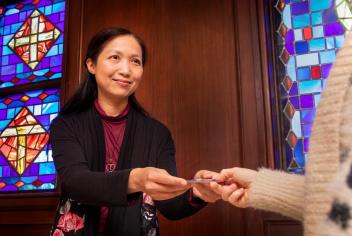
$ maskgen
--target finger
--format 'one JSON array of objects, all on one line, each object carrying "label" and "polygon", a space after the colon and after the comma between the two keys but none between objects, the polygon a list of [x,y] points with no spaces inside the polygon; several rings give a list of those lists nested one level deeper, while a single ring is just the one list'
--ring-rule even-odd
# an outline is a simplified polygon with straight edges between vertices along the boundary
[{"label": "finger", "polygon": [[152,182],[151,182],[146,185],[145,190],[150,193],[150,192],[155,193],[169,193],[179,191],[185,191],[191,187],[188,185],[182,186],[184,185],[173,185],[163,184]]},{"label": "finger", "polygon": [[207,202],[214,202],[219,199],[220,199],[220,196],[214,196],[210,195],[205,192],[199,191],[197,192],[195,189],[194,191],[194,195],[198,197]]},{"label": "finger", "polygon": [[223,189],[222,194],[221,196],[224,201],[228,201],[228,200],[231,195],[237,188],[238,187],[234,184],[232,184],[228,186],[223,186],[222,191]]},{"label": "finger", "polygon": [[203,170],[205,171],[200,172],[199,177],[201,178],[212,179],[216,179],[216,177],[220,177],[219,173],[218,173],[211,171]]},{"label": "finger", "polygon": [[186,180],[182,178],[176,177],[169,174],[165,171],[166,172],[160,172],[154,173],[149,176],[149,180],[153,181],[160,184],[172,186],[188,186],[188,184]]},{"label": "finger", "polygon": [[245,189],[241,188],[236,190],[229,196],[228,200],[231,204],[241,207],[245,207],[240,204],[238,203],[240,203],[240,199],[244,196],[244,190]]},{"label": "finger", "polygon": [[228,178],[233,178],[235,175],[235,168],[231,168],[229,169],[225,169],[221,170],[220,175],[223,175],[227,177]]},{"label": "finger", "polygon": [[216,193],[217,192],[212,191],[209,186],[205,186],[201,184],[199,184],[192,189],[196,189],[201,196],[198,197],[201,197],[204,201],[204,197],[205,198],[212,201],[214,201],[210,199],[214,199],[216,200],[221,198],[221,195]]},{"label": "finger", "polygon": [[215,182],[211,182],[210,185],[210,187],[213,191],[221,196],[223,189],[222,191],[222,186],[218,184]]}]

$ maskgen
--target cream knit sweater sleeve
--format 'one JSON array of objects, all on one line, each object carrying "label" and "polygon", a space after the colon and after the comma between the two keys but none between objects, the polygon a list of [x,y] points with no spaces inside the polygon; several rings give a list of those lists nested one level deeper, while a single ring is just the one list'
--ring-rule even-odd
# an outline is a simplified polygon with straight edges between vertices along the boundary
[{"label": "cream knit sweater sleeve", "polygon": [[258,209],[276,212],[298,220],[303,220],[305,186],[305,177],[297,174],[291,174],[281,171],[265,169],[260,169],[255,180],[251,185],[249,203],[250,206]]}]

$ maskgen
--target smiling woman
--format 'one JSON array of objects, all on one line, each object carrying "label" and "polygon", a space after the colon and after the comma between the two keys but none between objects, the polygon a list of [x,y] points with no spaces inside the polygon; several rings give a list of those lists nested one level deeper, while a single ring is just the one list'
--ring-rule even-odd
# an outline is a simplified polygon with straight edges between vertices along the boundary
[{"label": "smiling woman", "polygon": [[114,39],[107,43],[97,59],[94,61],[89,57],[86,62],[89,72],[94,75],[97,81],[98,89],[98,100],[104,111],[110,116],[115,116],[121,113],[121,112],[126,106],[128,102],[128,97],[135,92],[139,85],[142,78],[143,71],[142,58],[142,50],[135,38],[129,34],[125,36],[121,36]]},{"label": "smiling woman", "polygon": [[[90,42],[85,60],[87,78],[83,82],[74,95],[63,108],[61,114],[52,122],[50,137],[52,145],[54,162],[62,184],[62,194],[51,235],[159,235],[156,208],[168,219],[179,219],[192,215],[205,206],[205,202],[213,202],[220,197],[214,194],[205,186],[198,185],[192,186],[184,179],[176,177],[175,149],[170,132],[164,125],[148,116],[144,109],[138,103],[134,94],[142,79],[144,65],[146,61],[146,49],[142,40],[137,36],[125,29],[114,28],[101,31]],[[194,177],[199,178],[217,178],[218,174],[208,171],[200,171]]]}]

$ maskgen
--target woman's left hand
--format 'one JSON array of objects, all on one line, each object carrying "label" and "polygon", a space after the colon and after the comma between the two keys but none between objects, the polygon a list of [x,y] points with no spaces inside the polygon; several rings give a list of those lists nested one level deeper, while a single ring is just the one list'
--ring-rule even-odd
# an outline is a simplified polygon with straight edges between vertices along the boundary
[{"label": "woman's left hand", "polygon": [[[219,194],[212,189],[211,185],[215,183],[192,183],[192,187],[193,195],[207,202],[211,202],[211,203],[215,202],[220,199],[221,199],[221,194]],[[195,174],[194,178],[210,179],[214,179],[221,182],[226,180],[224,179],[226,178],[218,173],[206,170],[200,170]]]}]

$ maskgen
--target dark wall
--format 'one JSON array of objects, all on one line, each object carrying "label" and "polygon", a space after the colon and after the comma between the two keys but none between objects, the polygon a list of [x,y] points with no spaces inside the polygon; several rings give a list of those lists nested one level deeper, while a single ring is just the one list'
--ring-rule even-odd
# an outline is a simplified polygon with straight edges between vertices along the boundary
[{"label": "dark wall", "polygon": [[[244,166],[254,168],[265,165],[272,165],[273,158],[269,94],[266,66],[266,58],[263,7],[262,1],[250,0],[246,1],[226,0],[121,0],[117,1],[99,0],[70,0],[68,6],[66,40],[65,76],[62,85],[62,101],[66,100],[78,85],[81,70],[79,70],[88,40],[95,32],[104,27],[115,26],[127,28],[135,32],[145,40],[149,53],[149,59],[145,68],[144,80],[136,96],[152,115],[166,124],[171,130],[177,149],[177,164],[179,176],[191,178],[197,170],[208,169],[216,171],[233,166]],[[299,235],[297,224],[270,214],[238,209],[219,201],[208,206],[196,215],[190,218],[175,222],[167,221],[161,217],[161,235],[282,235],[288,226],[293,235]],[[42,205],[37,206],[32,213],[19,209],[10,208],[5,211],[6,205],[0,203],[0,232],[13,232],[21,224],[27,227],[15,232],[28,232],[25,235],[45,235],[50,224],[55,206],[57,196],[42,197]],[[22,201],[26,209],[33,209],[31,201],[37,201],[38,196],[27,198],[2,198],[10,204]],[[31,216],[22,222],[21,215]]]}]

